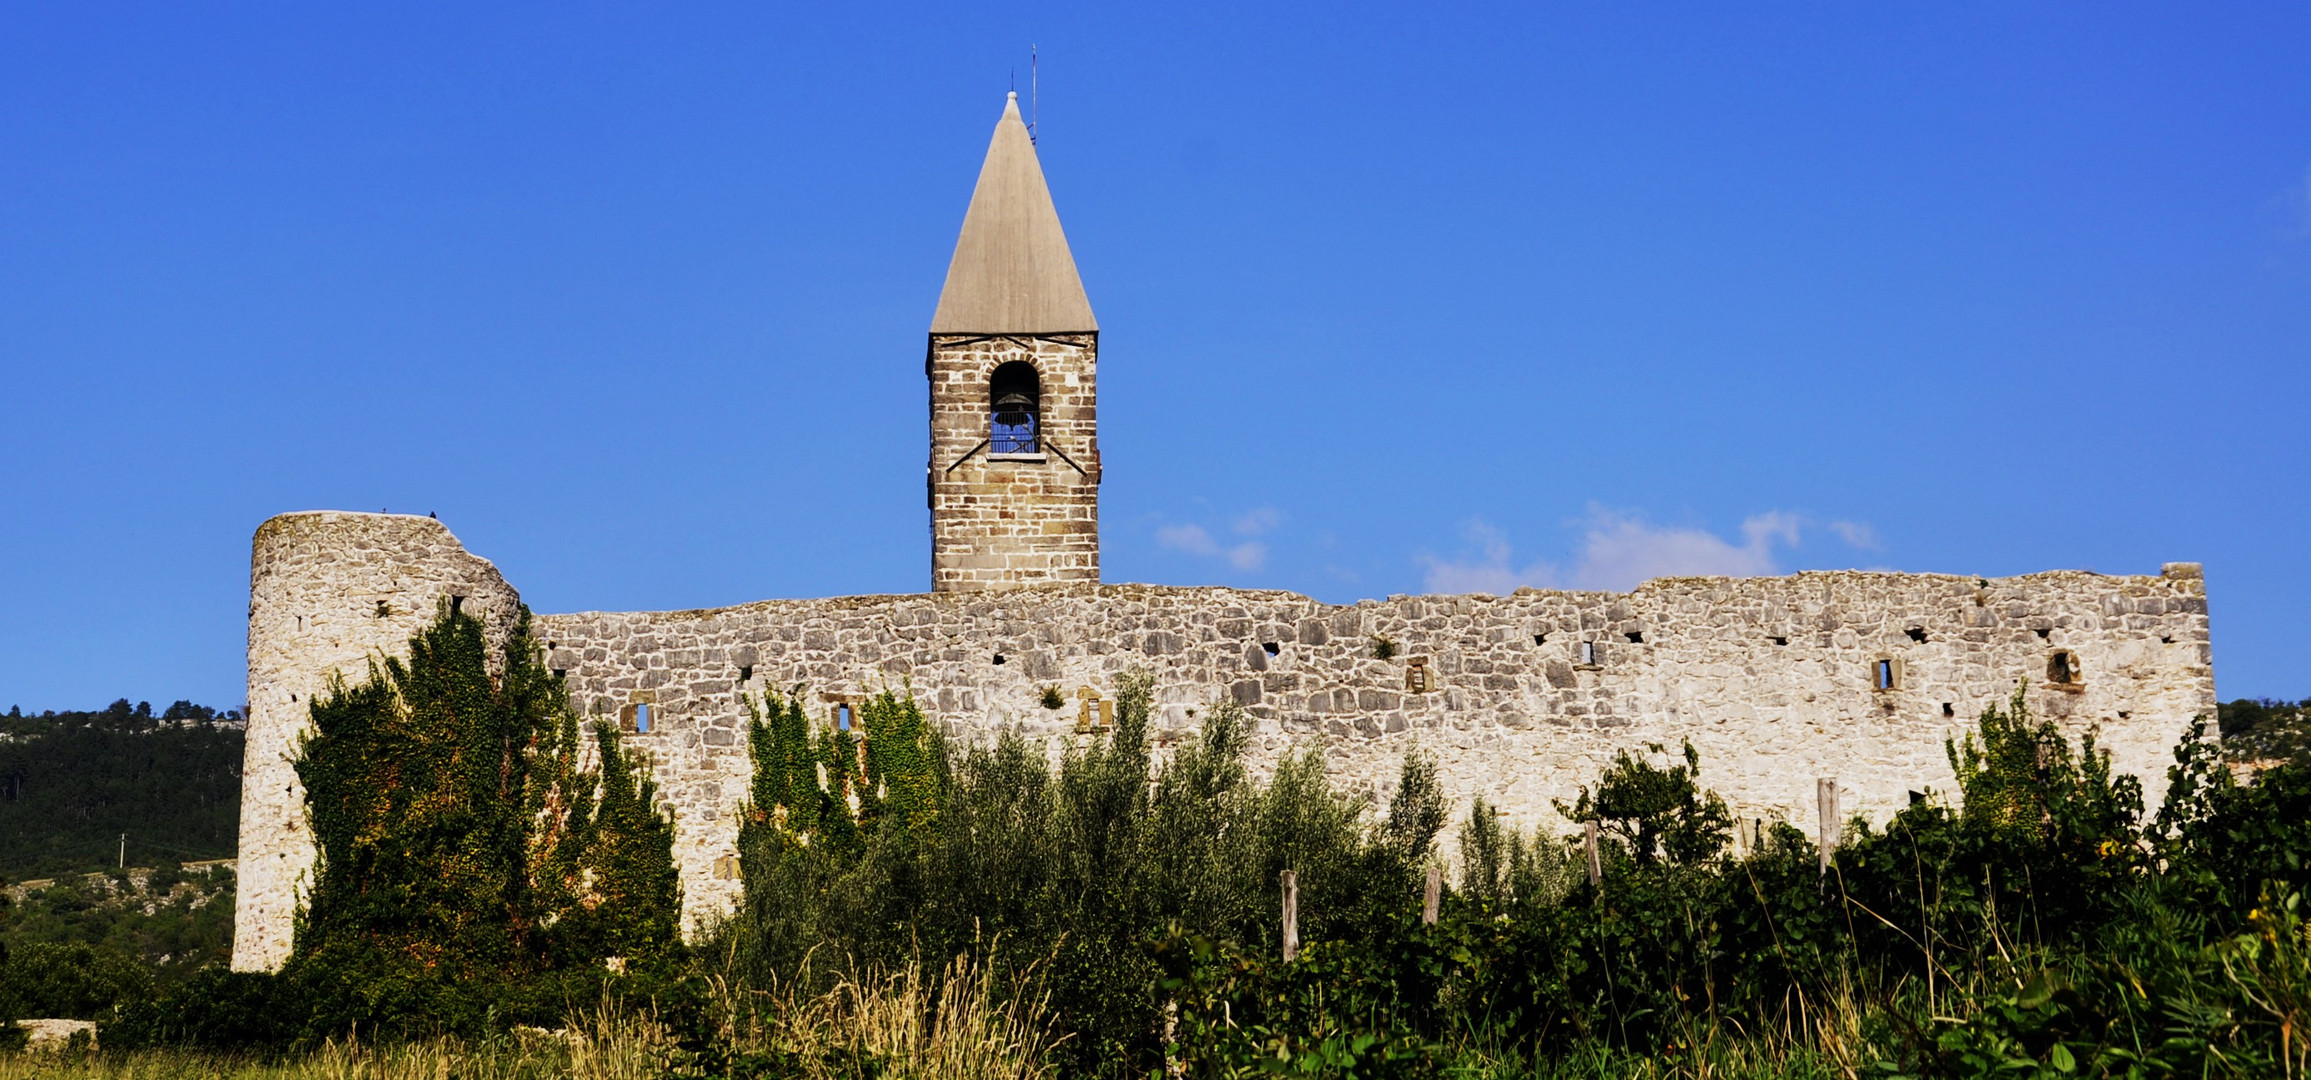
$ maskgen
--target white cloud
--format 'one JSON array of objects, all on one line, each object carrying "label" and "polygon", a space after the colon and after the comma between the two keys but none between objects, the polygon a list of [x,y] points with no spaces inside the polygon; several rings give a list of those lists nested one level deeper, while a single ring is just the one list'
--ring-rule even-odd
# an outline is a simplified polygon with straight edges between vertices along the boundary
[{"label": "white cloud", "polygon": [[1554,587],[1557,580],[1556,568],[1545,562],[1536,562],[1522,568],[1513,567],[1511,546],[1504,532],[1481,520],[1472,520],[1465,529],[1468,539],[1480,549],[1477,558],[1464,561],[1447,561],[1424,555],[1420,559],[1426,564],[1425,587],[1431,593],[1478,593],[1508,594],[1521,586]]},{"label": "white cloud", "polygon": [[1191,524],[1160,526],[1156,532],[1157,541],[1162,547],[1192,555],[1208,557],[1218,554],[1220,549],[1217,543],[1202,526]]},{"label": "white cloud", "polygon": [[[1231,545],[1223,545],[1201,525],[1190,523],[1160,526],[1156,531],[1157,544],[1167,549],[1202,558],[1221,558],[1238,570],[1257,570],[1264,567],[1268,554],[1268,547],[1259,541],[1249,540]],[[1270,527],[1281,518],[1273,510],[1256,511],[1237,521],[1237,533],[1248,533],[1253,531],[1245,528],[1245,522],[1265,512],[1267,518],[1258,519],[1261,528]]]},{"label": "white cloud", "polygon": [[1742,524],[1743,543],[1737,545],[1701,529],[1655,528],[1636,517],[1593,506],[1586,524],[1581,556],[1569,579],[1575,588],[1625,590],[1653,577],[1704,575],[1753,576],[1774,573],[1772,553],[1774,543],[1795,544],[1800,533],[1798,518],[1778,511],[1751,517]]},{"label": "white cloud", "polygon": [[[1701,529],[1652,526],[1637,515],[1593,505],[1579,524],[1582,534],[1578,555],[1568,570],[1542,559],[1518,565],[1506,533],[1482,521],[1471,522],[1466,534],[1477,550],[1473,557],[1452,561],[1424,555],[1426,588],[1435,593],[1480,592],[1504,594],[1524,585],[1625,591],[1651,578],[1671,576],[1753,576],[1777,573],[1776,550],[1799,544],[1808,523],[1798,515],[1777,511],[1754,515],[1743,522],[1738,543]],[[1856,548],[1875,548],[1875,533],[1864,523],[1838,521],[1824,527]]]},{"label": "white cloud", "polygon": [[1241,535],[1254,536],[1264,534],[1279,525],[1283,519],[1281,513],[1272,507],[1262,506],[1237,517],[1233,524],[1234,531]]},{"label": "white cloud", "polygon": [[1842,540],[1850,546],[1865,550],[1876,550],[1882,546],[1874,528],[1865,523],[1839,520],[1830,522],[1827,527]]}]

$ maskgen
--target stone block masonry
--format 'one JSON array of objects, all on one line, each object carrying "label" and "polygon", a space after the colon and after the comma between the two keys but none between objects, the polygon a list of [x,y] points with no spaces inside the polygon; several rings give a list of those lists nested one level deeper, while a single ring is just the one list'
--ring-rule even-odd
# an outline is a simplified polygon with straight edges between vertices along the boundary
[{"label": "stone block masonry", "polygon": [[[714,872],[733,847],[749,774],[742,695],[802,685],[816,720],[885,686],[909,688],[952,738],[985,739],[1016,729],[1056,749],[1074,738],[1080,689],[1108,695],[1121,672],[1142,667],[1156,675],[1158,744],[1191,737],[1203,710],[1222,697],[1241,703],[1255,722],[1253,764],[1262,773],[1294,747],[1320,746],[1336,785],[1384,799],[1408,747],[1435,753],[1458,814],[1479,794],[1520,824],[1567,829],[1550,804],[1594,780],[1616,751],[1691,739],[1703,754],[1703,778],[1746,818],[1783,819],[1812,833],[1815,780],[1835,776],[1850,810],[1883,820],[1917,791],[1954,789],[1942,742],[2028,679],[2031,708],[2076,735],[2097,728],[2118,769],[2139,776],[2155,802],[2174,741],[2215,706],[2204,582],[2194,564],[2171,564],[2156,577],[2054,572],[2007,578],[1851,572],[1651,580],[1629,594],[1522,590],[1510,596],[1415,596],[1331,606],[1288,592],[1081,583],[918,595],[768,601],[706,611],[539,615],[532,630],[584,714],[608,719],[638,700],[652,703],[652,731],[630,742],[648,753],[675,818],[687,924],[694,929],[735,902],[741,884]],[[245,798],[237,967],[271,967],[285,954],[301,840],[301,794],[281,777],[300,704],[333,671],[358,678],[371,654],[405,648],[432,596],[467,588],[495,619],[519,601],[490,568],[428,520],[334,513],[277,518],[260,531],[252,612],[250,778]],[[1057,685],[1069,707],[1045,709],[1042,688]]]},{"label": "stone block masonry", "polygon": [[[1010,586],[1099,581],[1098,490],[1101,464],[1096,435],[1095,375],[1097,339],[1096,333],[1027,335],[933,335],[927,360],[931,382],[931,453],[928,482],[932,525],[933,590],[974,591]],[[989,452],[990,378],[998,366],[1022,361],[1036,369],[1040,386],[1036,454],[997,455]]]},{"label": "stone block masonry", "polygon": [[248,702],[232,966],[237,970],[272,970],[289,957],[294,914],[311,876],[315,852],[294,760],[309,725],[311,700],[339,677],[352,684],[368,677],[371,663],[389,654],[406,659],[409,639],[433,620],[444,597],[481,619],[493,640],[502,646],[521,604],[518,595],[487,560],[470,555],[438,520],[405,515],[318,512],[281,515],[264,522],[255,535],[252,554],[248,665]]}]

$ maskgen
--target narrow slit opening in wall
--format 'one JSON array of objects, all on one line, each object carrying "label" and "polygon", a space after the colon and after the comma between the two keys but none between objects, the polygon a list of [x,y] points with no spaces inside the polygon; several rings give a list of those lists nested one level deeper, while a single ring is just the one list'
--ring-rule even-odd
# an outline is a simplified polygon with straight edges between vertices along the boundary
[{"label": "narrow slit opening in wall", "polygon": [[1579,662],[1583,664],[1596,664],[1596,644],[1591,641],[1582,641],[1579,646]]},{"label": "narrow slit opening in wall", "polygon": [[751,679],[753,672],[753,665],[739,665],[738,682],[743,685]]},{"label": "narrow slit opening in wall", "polygon": [[305,617],[301,615],[296,617],[296,629],[301,633],[305,628]]},{"label": "narrow slit opening in wall", "polygon": [[1910,627],[1905,632],[1906,636],[1912,641],[1918,643],[1925,643],[1928,639],[1926,631],[1921,627]]},{"label": "narrow slit opening in wall", "polygon": [[451,595],[450,611],[452,615],[458,615],[462,613],[462,606],[465,601],[466,597],[459,595]]},{"label": "narrow slit opening in wall", "polygon": [[837,729],[844,732],[852,731],[854,720],[853,709],[850,703],[845,702],[836,704],[834,712]]},{"label": "narrow slit opening in wall", "polygon": [[1874,688],[1880,690],[1891,690],[1896,688],[1897,678],[1897,669],[1892,659],[1881,659],[1873,662],[1872,675]]},{"label": "narrow slit opening in wall", "polygon": [[1950,718],[1955,716],[1954,703],[1945,702],[1941,704],[1942,715],[1946,718]]},{"label": "narrow slit opening in wall", "polygon": [[1280,651],[1280,643],[1272,641],[1260,643],[1262,648],[1266,654],[1272,657],[1279,655]]},{"label": "narrow slit opening in wall", "polygon": [[1644,639],[1642,631],[1630,631],[1625,634],[1627,641],[1633,644],[1642,644]]}]

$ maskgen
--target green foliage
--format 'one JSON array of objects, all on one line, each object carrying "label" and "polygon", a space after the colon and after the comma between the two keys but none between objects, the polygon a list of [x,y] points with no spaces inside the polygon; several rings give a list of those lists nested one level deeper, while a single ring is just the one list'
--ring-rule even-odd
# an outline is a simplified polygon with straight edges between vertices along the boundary
[{"label": "green foliage", "polygon": [[1315,752],[1288,755],[1265,785],[1247,776],[1248,720],[1232,702],[1205,709],[1201,730],[1160,765],[1150,737],[1153,679],[1136,672],[1118,681],[1114,730],[1069,748],[1054,769],[1041,750],[1014,734],[981,746],[948,746],[924,720],[911,698],[886,691],[860,711],[863,753],[842,733],[814,728],[792,695],[766,695],[749,727],[755,792],[740,831],[746,901],[722,945],[741,980],[759,986],[788,985],[803,974],[975,953],[1011,973],[1037,972],[1071,1038],[1061,1046],[1069,1074],[1138,1076],[1161,1064],[1162,961],[1147,945],[1176,931],[1267,953],[1278,948],[1279,874],[1287,868],[1299,873],[1305,941],[1356,939],[1366,924],[1398,916],[1416,886],[1446,812],[1433,761],[1412,754],[1384,817],[1331,789]]},{"label": "green foliage", "polygon": [[[1375,1075],[1449,1067],[1493,1075],[1492,1062],[1524,1062],[1540,1074],[1608,1072],[1606,1063],[1680,1062],[1688,1075],[1724,1075],[1728,1044],[1768,1047],[1774,1059],[1861,1076],[2273,1076],[2311,1062],[2283,1035],[2311,1021],[2311,935],[2301,918],[2311,837],[2311,771],[2283,767],[2237,785],[2200,732],[2179,746],[2167,804],[2146,829],[2133,779],[2110,775],[2106,754],[2031,719],[2018,699],[1951,747],[1967,809],[1914,804],[1879,829],[1854,821],[1827,877],[1803,834],[1778,825],[1737,857],[1709,842],[1712,799],[1693,783],[1694,756],[1680,770],[1621,759],[1570,809],[1618,819],[1601,889],[1575,877],[1551,896],[1548,876],[1525,868],[1562,844],[1502,829],[1481,804],[1462,828],[1463,877],[1436,927],[1374,921],[1356,940],[1318,944],[1297,964],[1187,932],[1155,946],[1180,1009],[1173,1049],[1195,1075]],[[1681,819],[1700,822],[1701,843],[1674,844]],[[1638,858],[1650,834],[1661,857]]]},{"label": "green foliage", "polygon": [[[1601,832],[1618,840],[1620,848],[1642,865],[1663,861],[1675,865],[1696,863],[1716,857],[1731,842],[1731,815],[1722,799],[1698,786],[1699,754],[1688,740],[1682,747],[1683,764],[1662,768],[1625,750],[1617,752],[1613,765],[1600,779],[1594,791],[1583,785],[1573,806],[1556,801],[1559,813],[1577,822],[1597,821]],[[1665,752],[1661,744],[1647,743],[1644,749],[1655,755]]]},{"label": "green foliage", "polygon": [[1060,687],[1056,684],[1047,684],[1040,689],[1038,697],[1042,707],[1048,710],[1058,710],[1063,708],[1065,704],[1065,697]]},{"label": "green foliage", "polygon": [[2271,699],[2238,699],[2218,706],[2218,725],[2225,755],[2231,761],[2264,764],[2291,764],[2311,766],[2311,700],[2289,702]]},{"label": "green foliage", "polygon": [[1460,893],[1471,901],[1504,910],[1513,907],[1532,909],[1553,906],[1569,891],[1583,871],[1575,863],[1564,842],[1537,829],[1530,834],[1502,826],[1494,808],[1481,795],[1473,798],[1469,816],[1459,830],[1461,864]]},{"label": "green foliage", "polygon": [[201,860],[233,857],[237,843],[243,733],[231,724],[240,717],[180,701],[156,717],[150,705],[119,700],[103,711],[0,716],[0,874],[19,879],[111,869],[122,856],[121,837],[127,835],[126,859],[138,866],[163,858]]},{"label": "green foliage", "polygon": [[[551,1022],[561,1010],[552,999],[592,980],[607,955],[659,963],[677,960],[677,879],[671,856],[672,825],[657,807],[646,763],[622,751],[614,728],[594,726],[599,768],[582,768],[578,728],[560,680],[542,668],[522,611],[507,646],[492,656],[480,622],[444,603],[436,619],[410,641],[410,660],[384,659],[358,686],[337,685],[311,705],[313,727],[297,758],[318,856],[290,961],[280,978],[311,1036],[359,1026],[371,1031],[480,1030],[522,1015]],[[166,1018],[147,1022],[154,1031],[171,1027]]]},{"label": "green foliage", "polygon": [[[94,955],[90,970],[142,972],[136,980],[109,982],[128,995],[173,986],[206,965],[221,963],[229,953],[233,924],[233,874],[221,866],[189,874],[171,863],[118,875],[71,875],[26,891],[0,932],[0,1001],[34,1002],[63,1000],[57,993],[37,987],[48,979],[37,958],[58,956],[67,947]],[[80,995],[73,1000],[102,1000],[90,1013],[39,1012],[18,1014],[95,1019],[118,995]],[[24,964],[5,964],[5,956],[23,957]]]},{"label": "green foliage", "polygon": [[95,1019],[107,1018],[117,1005],[150,997],[155,987],[152,968],[117,950],[80,942],[62,943],[25,943],[10,945],[0,976],[0,1017]]},{"label": "green foliage", "polygon": [[1963,790],[1965,824],[1998,833],[2020,844],[2040,846],[2070,841],[2116,839],[2126,834],[2143,812],[2140,783],[2131,776],[2112,777],[2108,751],[2097,751],[2094,732],[2088,731],[2076,753],[2052,720],[2031,724],[2025,702],[2026,684],[2016,688],[2008,710],[1986,709],[1974,732],[1946,744],[1946,752]]},{"label": "green foliage", "polygon": [[1394,639],[1381,635],[1375,635],[1370,638],[1370,653],[1374,659],[1386,661],[1396,656],[1399,648]]}]

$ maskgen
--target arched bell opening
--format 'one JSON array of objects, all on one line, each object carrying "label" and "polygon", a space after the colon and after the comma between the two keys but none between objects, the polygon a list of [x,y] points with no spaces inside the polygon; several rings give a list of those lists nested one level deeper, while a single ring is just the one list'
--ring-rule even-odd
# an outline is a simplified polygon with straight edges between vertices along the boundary
[{"label": "arched bell opening", "polygon": [[1038,373],[1032,364],[1025,361],[1011,361],[997,367],[990,378],[989,452],[993,454],[1033,454],[1039,452],[1040,386]]}]

